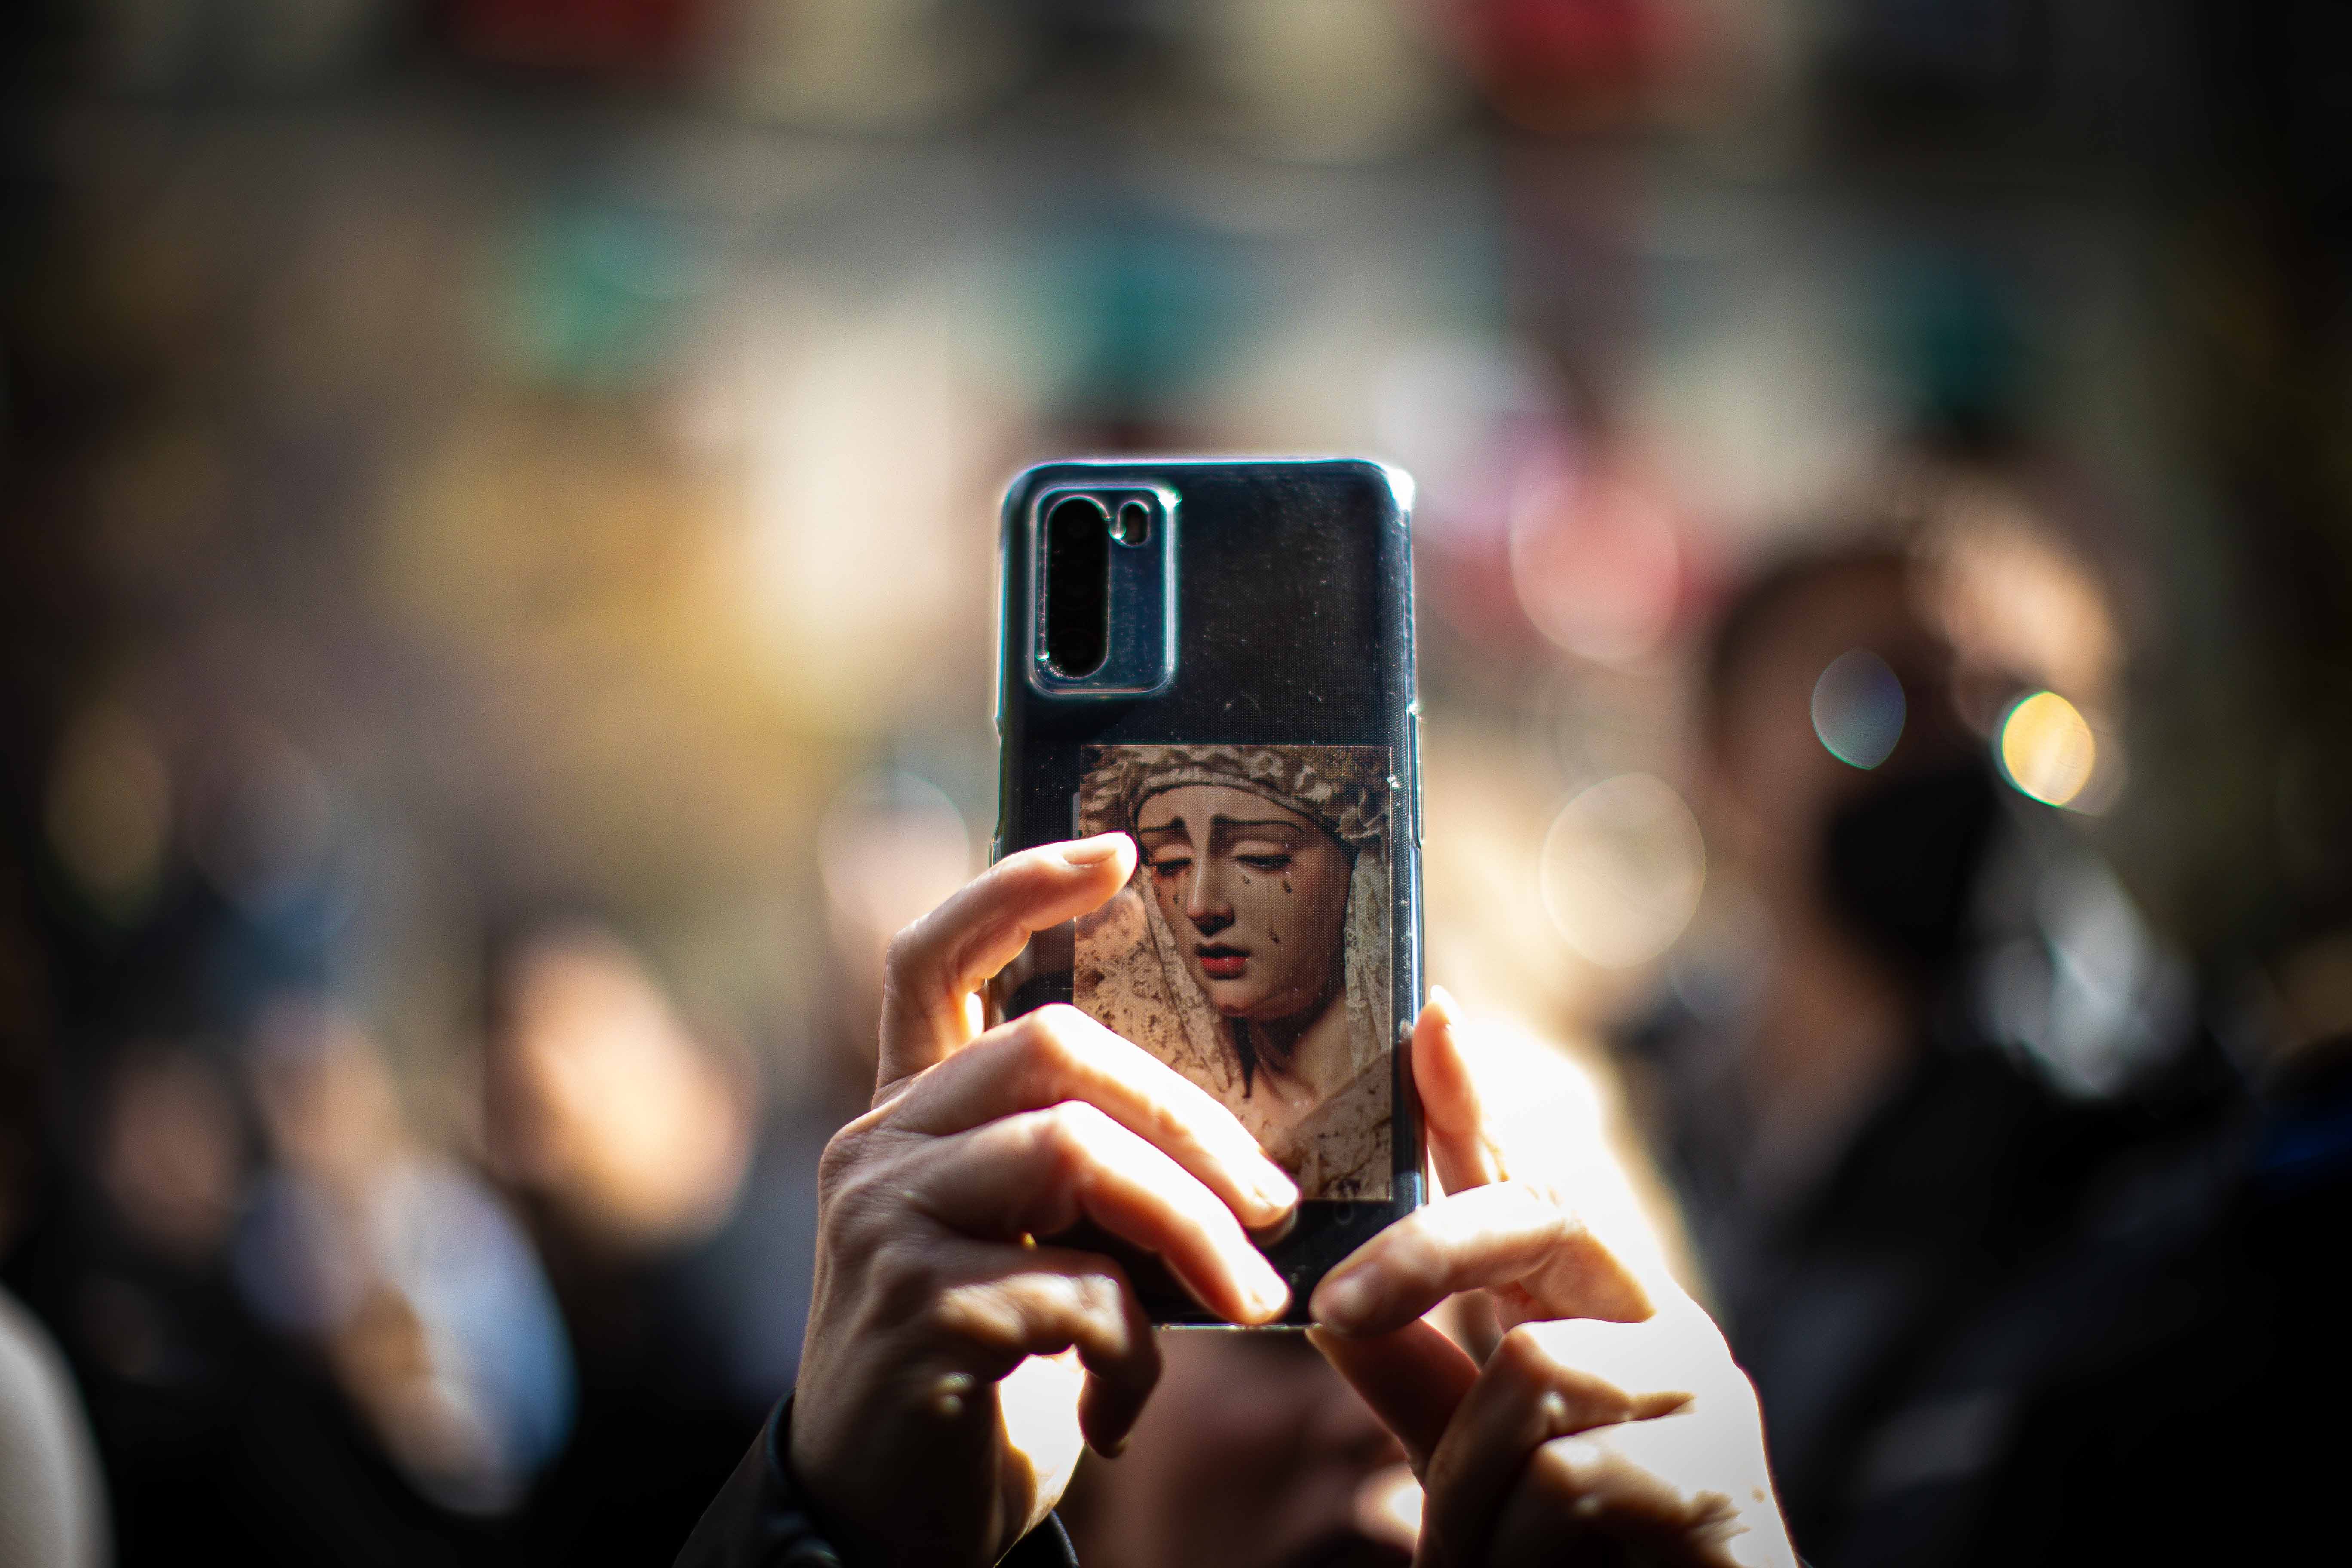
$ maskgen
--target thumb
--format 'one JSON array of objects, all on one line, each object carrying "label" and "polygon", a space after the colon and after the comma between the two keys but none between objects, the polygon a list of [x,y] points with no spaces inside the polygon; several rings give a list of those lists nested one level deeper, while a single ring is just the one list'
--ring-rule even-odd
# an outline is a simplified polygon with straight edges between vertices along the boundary
[{"label": "thumb", "polygon": [[1411,1041],[1412,1068],[1435,1173],[1444,1191],[1452,1194],[1507,1179],[1509,1172],[1463,1050],[1457,1005],[1444,988],[1432,985],[1424,1009],[1415,1022]]},{"label": "thumb", "polygon": [[1416,1320],[1390,1333],[1361,1337],[1342,1336],[1317,1327],[1307,1330],[1308,1339],[1403,1445],[1415,1475],[1421,1477],[1454,1413],[1479,1375],[1471,1357],[1426,1320]]}]

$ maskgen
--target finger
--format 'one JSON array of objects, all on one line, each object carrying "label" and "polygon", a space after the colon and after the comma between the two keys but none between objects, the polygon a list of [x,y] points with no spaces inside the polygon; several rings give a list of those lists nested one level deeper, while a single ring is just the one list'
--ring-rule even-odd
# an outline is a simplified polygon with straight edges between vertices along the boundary
[{"label": "finger", "polygon": [[1317,1328],[1307,1331],[1310,1340],[1402,1443],[1417,1476],[1423,1474],[1454,1413],[1479,1376],[1475,1363],[1433,1324],[1417,1320],[1389,1334],[1345,1338]]},{"label": "finger", "polygon": [[1650,1298],[1636,1275],[1573,1215],[1529,1188],[1506,1182],[1470,1189],[1419,1209],[1374,1236],[1323,1279],[1309,1303],[1314,1321],[1343,1333],[1376,1335],[1422,1316],[1451,1294],[1475,1289],[1493,1289],[1519,1319],[1578,1316],[1634,1322],[1651,1314]]},{"label": "finger", "polygon": [[1068,1101],[1084,1101],[1161,1150],[1218,1196],[1251,1228],[1271,1226],[1296,1206],[1297,1187],[1223,1105],[1164,1063],[1072,1007],[1055,1004],[998,1026],[914,1084],[891,1110],[889,1124],[942,1137],[1002,1118]]},{"label": "finger", "polygon": [[1456,1003],[1443,987],[1432,986],[1428,1001],[1414,1026],[1412,1043],[1412,1070],[1439,1184],[1449,1194],[1507,1179],[1507,1170],[1498,1143],[1493,1136],[1461,1048]]},{"label": "finger", "polygon": [[1682,1391],[1650,1392],[1647,1382],[1610,1375],[1596,1363],[1612,1363],[1648,1373],[1647,1361],[1619,1354],[1576,1354],[1593,1335],[1559,1336],[1543,1331],[1570,1328],[1596,1331],[1598,1338],[1639,1334],[1647,1325],[1579,1322],[1524,1325],[1502,1339],[1445,1430],[1427,1468],[1427,1526],[1446,1562],[1482,1563],[1500,1505],[1538,1447],[1552,1439],[1606,1425],[1664,1415],[1688,1405],[1691,1395]]},{"label": "finger", "polygon": [[[1496,1521],[1487,1561],[1495,1568],[1528,1568],[1559,1562],[1565,1541],[1600,1536],[1632,1549],[1644,1560],[1706,1565],[1738,1563],[1750,1532],[1734,1489],[1701,1479],[1713,1468],[1715,1444],[1706,1424],[1690,1415],[1601,1427],[1549,1442],[1536,1451]],[[1748,1488],[1754,1502],[1770,1508],[1769,1489]]]},{"label": "finger", "polygon": [[1279,1314],[1288,1300],[1287,1289],[1223,1202],[1156,1147],[1084,1101],[1066,1102],[1006,1118],[940,1142],[911,1197],[939,1222],[963,1234],[1006,1241],[1064,1232],[1086,1217],[1122,1239],[1160,1255],[1180,1279],[1208,1309],[1234,1322],[1263,1322]]},{"label": "finger", "polygon": [[1020,952],[1032,935],[1096,909],[1114,895],[1134,871],[1134,845],[1125,834],[1109,834],[1068,843],[1043,846],[1009,856],[894,938],[886,964],[878,1085],[883,1089],[934,1064],[967,1042],[975,1032],[967,999]]},{"label": "finger", "polygon": [[937,1291],[930,1314],[939,1331],[965,1342],[982,1353],[973,1377],[943,1376],[933,1396],[941,1415],[953,1417],[982,1376],[995,1382],[1029,1356],[1051,1356],[1074,1349],[1087,1376],[1077,1406],[1078,1425],[1089,1446],[1109,1457],[1120,1451],[1160,1375],[1161,1361],[1150,1321],[1124,1271],[1113,1259],[1068,1248],[989,1246],[975,1254],[961,1280]]}]

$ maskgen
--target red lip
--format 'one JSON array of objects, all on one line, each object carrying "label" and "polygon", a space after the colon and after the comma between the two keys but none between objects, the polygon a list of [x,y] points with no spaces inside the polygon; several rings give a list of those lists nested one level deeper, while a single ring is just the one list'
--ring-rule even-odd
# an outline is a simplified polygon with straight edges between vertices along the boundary
[{"label": "red lip", "polygon": [[1247,951],[1221,945],[1204,946],[1195,951],[1204,975],[1213,980],[1228,980],[1240,978],[1244,973],[1250,954]]}]

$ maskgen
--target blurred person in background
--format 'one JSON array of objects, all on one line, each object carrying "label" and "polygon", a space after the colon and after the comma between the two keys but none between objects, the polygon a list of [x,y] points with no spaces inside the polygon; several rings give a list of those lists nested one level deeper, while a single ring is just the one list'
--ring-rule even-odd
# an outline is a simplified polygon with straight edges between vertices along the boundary
[{"label": "blurred person in background", "polygon": [[[2048,1357],[2044,1375],[2009,1410],[2007,1443],[1964,1541],[1946,1543],[1943,1560],[2063,1563],[2095,1558],[2147,1562],[2322,1561],[2342,1554],[2342,1527],[2333,1502],[2347,1446],[2329,1418],[2352,1404],[2352,1356],[2342,1310],[2352,1279],[2342,1238],[2352,1232],[2352,938],[2339,901],[2297,910],[2245,961],[2230,1045],[2244,1085],[2215,1123],[2117,1181],[2069,1257],[2055,1260],[2012,1315],[2063,1302],[2077,1329]],[[2183,1442],[2183,1433],[2216,1433],[2216,1440]]]},{"label": "blurred person in background", "polygon": [[812,1258],[814,1153],[775,1128],[751,1062],[691,1027],[643,957],[600,921],[572,913],[528,921],[492,955],[484,1126],[489,1165],[522,1205],[551,1273],[580,1363],[578,1434],[532,1507],[532,1545],[551,1561],[650,1562],[673,1550],[769,1407],[790,1384],[798,1357]]},{"label": "blurred person in background", "polygon": [[375,1044],[352,1016],[311,996],[282,996],[267,1005],[254,1028],[247,1063],[272,1163],[258,1183],[236,1237],[234,1268],[243,1295],[261,1321],[314,1349],[386,1455],[421,1494],[456,1515],[491,1518],[509,1513],[563,1445],[572,1415],[572,1373],[562,1326],[541,1269],[519,1227],[478,1181],[413,1135]]},{"label": "blurred person in background", "polygon": [[[2192,1057],[2169,970],[2116,888],[1993,761],[2004,721],[2036,684],[2018,647],[1953,608],[1988,609],[1956,585],[1948,554],[1899,539],[1864,542],[1786,561],[1737,593],[1718,621],[1705,668],[1702,811],[1711,848],[1752,902],[1721,973],[1680,975],[1676,999],[1634,1033],[1632,1049],[1651,1074],[1658,1132],[1736,1353],[1758,1384],[1793,1533],[1810,1560],[1825,1564],[1927,1561],[1962,1548],[2011,1435],[2011,1415],[2074,1337],[2094,1332],[2109,1298],[2068,1289],[2047,1269],[2081,1247],[2088,1206],[2127,1151],[2156,1134],[2140,1104]],[[2085,979],[2084,963],[2108,1013],[2063,1037],[2050,1028],[2052,986]],[[1994,937],[2022,941],[2041,968],[1985,964]],[[2050,600],[2013,592],[1990,611],[2047,609]],[[2003,1031],[2032,1000],[2040,1027]],[[2084,918],[2105,942],[2082,953]]]},{"label": "blurred person in background", "polygon": [[62,1073],[44,1100],[58,1121],[29,1228],[6,1260],[11,1283],[56,1331],[86,1400],[115,1512],[113,1535],[121,1562],[132,1564],[161,1554],[165,1541],[236,1544],[262,1562],[294,1559],[262,1548],[250,1508],[257,1491],[240,1425],[246,1411],[288,1414],[298,1376],[244,1313],[227,1274],[226,1249],[253,1163],[247,1127],[218,1041],[161,1031],[141,1034]]},{"label": "blurred person in background", "polygon": [[562,1434],[562,1343],[530,1345],[531,1333],[560,1332],[529,1250],[483,1193],[406,1134],[365,1036],[316,1039],[318,1009],[309,998],[272,1013],[249,1057],[213,1038],[150,1037],[118,1048],[94,1068],[65,1146],[85,1155],[58,1164],[40,1223],[9,1268],[62,1338],[89,1403],[125,1564],[216,1552],[254,1563],[467,1562],[499,1541],[519,1492]]}]

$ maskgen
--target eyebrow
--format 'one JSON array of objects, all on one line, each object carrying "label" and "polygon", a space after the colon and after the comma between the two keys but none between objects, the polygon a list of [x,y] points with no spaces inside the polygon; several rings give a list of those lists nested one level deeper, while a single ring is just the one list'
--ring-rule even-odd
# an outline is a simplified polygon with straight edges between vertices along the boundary
[{"label": "eyebrow", "polygon": [[[1214,815],[1209,819],[1212,831],[1220,828],[1275,828],[1297,831],[1301,825],[1286,819],[1238,819]],[[1185,829],[1187,822],[1180,816],[1160,825],[1138,825],[1137,832],[1146,834],[1154,834]]]}]

